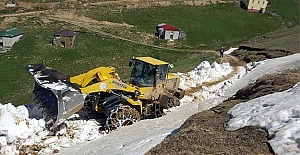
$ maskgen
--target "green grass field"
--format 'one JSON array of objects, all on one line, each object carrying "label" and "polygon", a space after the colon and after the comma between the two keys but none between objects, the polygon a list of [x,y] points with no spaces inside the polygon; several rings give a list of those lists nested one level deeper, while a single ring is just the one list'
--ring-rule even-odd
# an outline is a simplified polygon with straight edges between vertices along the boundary
[{"label": "green grass field", "polygon": [[[213,49],[218,50],[222,46],[229,46],[236,45],[250,37],[276,29],[278,26],[278,22],[267,18],[265,14],[259,14],[249,13],[236,7],[232,8],[231,4],[220,4],[203,7],[202,6],[196,7],[181,6],[171,7],[166,9],[162,8],[155,8],[152,10],[147,10],[140,12],[130,12],[131,16],[126,18],[129,23],[133,23],[135,25],[139,25],[142,30],[153,32],[153,26],[158,23],[162,22],[169,23],[180,28],[187,33],[187,38],[184,43],[187,45],[197,49]],[[155,19],[151,18],[144,15],[150,15],[157,18]],[[141,23],[136,22],[140,21],[144,19]],[[158,10],[163,10],[163,12],[157,11]],[[263,28],[260,24],[265,25]]]},{"label": "green grass field", "polygon": [[288,27],[292,27],[300,24],[300,10],[299,5],[300,1],[298,0],[269,0],[269,6],[270,6],[267,11],[276,12],[280,16],[279,19],[282,23],[284,25]]},{"label": "green grass field", "polygon": [[[37,26],[35,21],[39,21],[39,17],[27,18],[25,22],[16,22],[11,25],[19,28],[26,33],[21,40],[13,46],[13,50],[5,54],[0,54],[1,77],[0,82],[0,103],[11,102],[16,105],[29,103],[29,96],[33,88],[34,81],[24,68],[29,64],[42,63],[56,69],[71,76],[82,73],[99,66],[114,66],[120,75],[125,79],[129,76],[129,72],[128,62],[132,56],[150,56],[175,64],[174,72],[180,71],[184,72],[188,71],[204,60],[212,62],[218,58],[217,54],[200,51],[204,49],[217,50],[221,46],[229,47],[238,45],[243,42],[256,36],[273,31],[281,27],[281,20],[271,17],[266,14],[249,13],[231,4],[217,4],[219,5],[203,6],[199,7],[189,6],[154,7],[155,8],[142,9],[124,10],[123,13],[117,12],[107,12],[102,8],[93,8],[88,11],[84,11],[80,10],[83,14],[97,20],[103,20],[119,22],[125,21],[137,27],[133,31],[142,32],[154,33],[156,24],[163,22],[171,24],[178,27],[187,33],[187,39],[179,42],[192,48],[176,50],[161,49],[142,45],[97,34],[90,31],[60,22],[56,22],[43,26]],[[74,49],[56,48],[51,46],[52,34],[64,28],[74,29],[82,31],[76,35],[75,45]],[[294,22],[295,18],[283,18],[288,21]],[[23,18],[19,16],[19,21]]]},{"label": "green grass field", "polygon": [[236,5],[228,4],[215,4],[217,5],[203,6],[182,6],[160,7],[156,7],[145,9],[122,10],[122,13],[117,14],[109,13],[108,19],[106,16],[99,16],[96,14],[87,13],[87,15],[95,19],[121,22],[124,21],[129,24],[136,25],[138,30],[153,33],[155,32],[155,26],[160,23],[167,23],[179,28],[187,33],[187,38],[183,42],[184,45],[191,47],[194,49],[218,49],[222,46],[230,46],[237,45],[243,41],[261,34],[272,31],[278,28],[280,24],[278,21],[268,17],[266,14],[250,13],[237,7]]}]

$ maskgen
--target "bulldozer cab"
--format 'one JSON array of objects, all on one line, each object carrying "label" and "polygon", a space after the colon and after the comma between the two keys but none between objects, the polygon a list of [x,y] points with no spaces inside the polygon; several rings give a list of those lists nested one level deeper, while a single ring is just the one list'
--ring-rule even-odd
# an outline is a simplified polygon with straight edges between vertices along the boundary
[{"label": "bulldozer cab", "polygon": [[132,70],[130,79],[130,83],[139,87],[154,87],[159,84],[165,81],[168,73],[168,63],[151,57],[133,57],[130,62],[129,66],[133,67]]}]

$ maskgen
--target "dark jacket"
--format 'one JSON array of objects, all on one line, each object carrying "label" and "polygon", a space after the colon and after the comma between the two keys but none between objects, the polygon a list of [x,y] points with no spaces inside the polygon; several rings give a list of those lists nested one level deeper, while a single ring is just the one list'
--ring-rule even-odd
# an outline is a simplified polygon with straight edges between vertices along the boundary
[{"label": "dark jacket", "polygon": [[221,48],[220,51],[220,53],[223,53],[224,52],[224,48]]}]

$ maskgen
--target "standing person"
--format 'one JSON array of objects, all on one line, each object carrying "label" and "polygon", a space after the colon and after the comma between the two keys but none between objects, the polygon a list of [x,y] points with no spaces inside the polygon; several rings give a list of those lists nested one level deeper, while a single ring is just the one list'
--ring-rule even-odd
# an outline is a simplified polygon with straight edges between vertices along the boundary
[{"label": "standing person", "polygon": [[220,57],[223,58],[224,49],[223,46],[220,50]]}]

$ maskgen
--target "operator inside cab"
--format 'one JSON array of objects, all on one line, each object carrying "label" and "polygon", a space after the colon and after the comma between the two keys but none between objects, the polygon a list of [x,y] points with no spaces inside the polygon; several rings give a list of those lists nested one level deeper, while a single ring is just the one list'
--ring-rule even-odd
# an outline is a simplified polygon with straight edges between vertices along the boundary
[{"label": "operator inside cab", "polygon": [[136,63],[134,65],[133,71],[131,77],[131,82],[140,86],[145,86],[145,87],[149,86],[149,87],[154,85],[154,80],[156,73],[156,67],[150,64],[141,62],[142,61],[136,61]]}]

